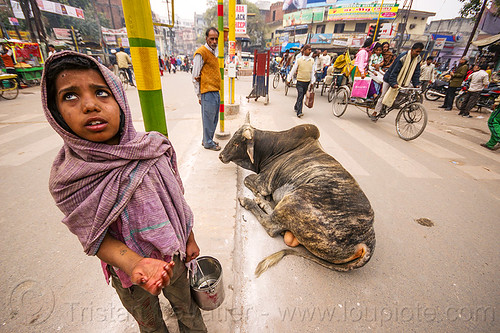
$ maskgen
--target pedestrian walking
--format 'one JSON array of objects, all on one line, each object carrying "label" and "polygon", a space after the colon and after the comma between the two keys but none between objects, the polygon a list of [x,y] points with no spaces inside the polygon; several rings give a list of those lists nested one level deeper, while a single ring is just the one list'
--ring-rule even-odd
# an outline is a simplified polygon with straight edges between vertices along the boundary
[{"label": "pedestrian walking", "polygon": [[455,71],[451,75],[451,77],[448,88],[445,95],[444,104],[438,108],[443,108],[447,111],[451,111],[453,107],[453,104],[457,90],[461,87],[462,83],[465,78],[467,74],[468,68],[468,57],[462,57],[459,62],[458,66]]},{"label": "pedestrian walking", "polygon": [[489,141],[480,145],[490,150],[496,150],[500,148],[500,96],[495,101],[494,106],[495,110],[490,116],[488,120],[488,125],[491,135]]},{"label": "pedestrian walking", "polygon": [[110,68],[117,77],[118,75],[118,65],[116,55],[116,51],[115,49],[111,49],[111,53],[109,57],[110,63]]},{"label": "pedestrian walking", "polygon": [[206,38],[206,43],[197,49],[194,56],[194,63],[192,73],[194,87],[201,109],[203,132],[202,146],[206,149],[217,151],[221,149],[218,143],[213,140],[218,121],[220,102],[220,94],[219,94],[221,79],[221,75],[218,60],[218,49],[217,47],[219,32],[216,28],[212,27],[207,29],[205,34]]},{"label": "pedestrian walking", "polygon": [[433,56],[428,56],[425,63],[421,65],[421,72],[420,79],[422,86],[422,91],[424,91],[427,89],[428,85],[432,83],[435,79],[435,66],[433,63]]},{"label": "pedestrian walking", "polygon": [[48,57],[49,57],[57,52],[53,44],[49,44],[48,47],[49,51],[48,53]]},{"label": "pedestrian walking", "polygon": [[178,171],[175,151],[169,140],[159,132],[137,133],[134,128],[131,113],[122,84],[108,69],[89,56],[71,51],[59,53],[48,58],[44,70],[42,86],[42,102],[45,115],[49,123],[64,141],[63,146],[53,163],[49,181],[49,189],[58,207],[64,214],[63,223],[78,237],[86,254],[100,258],[107,283],[110,279],[123,305],[136,320],[141,332],[169,332],[162,317],[158,296],[161,291],[172,306],[181,332],[207,332],[200,310],[191,297],[189,280],[187,274],[188,268],[196,264],[190,260],[197,258],[200,251],[193,234],[193,215],[183,196],[183,186]]},{"label": "pedestrian walking", "polygon": [[308,89],[310,84],[314,86],[315,78],[315,70],[314,66],[315,62],[311,55],[311,45],[307,44],[303,46],[302,52],[302,56],[297,59],[290,72],[287,79],[288,82],[291,82],[296,72],[297,74],[297,81],[296,85],[298,96],[294,107],[297,117],[301,118],[303,115],[302,109],[303,107],[303,100],[306,93]]},{"label": "pedestrian walking", "polygon": [[135,86],[133,79],[131,70],[128,65],[132,65],[132,62],[130,56],[125,52],[123,47],[120,47],[120,51],[116,53],[117,65],[118,63],[119,70],[125,70],[127,73],[129,81],[130,86]]},{"label": "pedestrian walking", "polygon": [[462,109],[460,111],[458,115],[468,118],[473,118],[470,114],[470,110],[475,107],[480,97],[482,90],[488,88],[489,82],[489,74],[485,71],[488,65],[485,64],[481,65],[473,65],[473,73],[469,77],[470,82],[469,87],[464,97]]},{"label": "pedestrian walking", "polygon": [[158,56],[158,61],[159,65],[160,75],[163,76],[164,67],[164,63],[162,57],[161,59],[161,55]]},{"label": "pedestrian walking", "polygon": [[403,52],[397,57],[389,68],[385,73],[383,79],[382,91],[375,107],[375,111],[372,115],[372,120],[376,121],[377,120],[376,116],[383,111],[383,106],[389,107],[392,106],[396,98],[400,87],[406,87],[410,85],[410,83],[415,87],[420,86],[420,66],[421,58],[419,54],[421,53],[424,47],[423,43],[417,42],[412,47],[410,51]]}]

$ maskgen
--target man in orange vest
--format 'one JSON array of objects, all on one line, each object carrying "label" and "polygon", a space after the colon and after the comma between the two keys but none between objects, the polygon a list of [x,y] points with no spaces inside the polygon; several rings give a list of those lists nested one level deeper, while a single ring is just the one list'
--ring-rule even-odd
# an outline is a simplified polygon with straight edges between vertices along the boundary
[{"label": "man in orange vest", "polygon": [[206,149],[217,151],[221,149],[218,143],[213,140],[218,121],[220,101],[220,97],[219,93],[221,80],[221,75],[217,56],[218,54],[217,44],[218,42],[219,32],[216,28],[212,27],[206,30],[206,43],[197,49],[194,56],[192,75],[194,87],[201,107],[203,130],[202,146]]}]

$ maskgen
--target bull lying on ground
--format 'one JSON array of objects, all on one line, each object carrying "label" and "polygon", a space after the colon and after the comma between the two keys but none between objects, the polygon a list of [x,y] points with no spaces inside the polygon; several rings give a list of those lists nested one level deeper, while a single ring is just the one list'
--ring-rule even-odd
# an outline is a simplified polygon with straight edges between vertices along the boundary
[{"label": "bull lying on ground", "polygon": [[318,140],[320,132],[316,126],[309,124],[297,126],[282,132],[262,131],[251,127],[248,114],[246,122],[233,136],[219,156],[223,163],[233,162],[256,173],[245,178],[244,183],[255,194],[255,199],[243,198],[238,199],[242,206],[254,214],[269,235],[273,237],[284,233],[286,245],[295,246],[301,244],[304,248],[282,250],[262,260],[257,267],[255,274],[259,276],[268,268],[276,264],[285,256],[291,254],[301,256],[328,268],[338,271],[346,271],[361,267],[367,263],[373,254],[375,243],[375,235],[373,227],[374,213],[367,198],[355,180],[334,158],[323,151]]}]

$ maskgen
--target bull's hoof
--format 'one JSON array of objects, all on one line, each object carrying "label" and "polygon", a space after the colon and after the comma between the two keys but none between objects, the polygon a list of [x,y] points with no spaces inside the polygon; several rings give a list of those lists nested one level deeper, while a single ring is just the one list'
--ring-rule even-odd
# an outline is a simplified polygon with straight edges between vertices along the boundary
[{"label": "bull's hoof", "polygon": [[255,202],[251,199],[244,197],[242,197],[238,199],[240,203],[240,205],[244,208],[248,210],[250,210],[251,207],[255,205]]},{"label": "bull's hoof", "polygon": [[298,240],[290,231],[286,231],[284,235],[284,241],[287,246],[292,247],[296,247],[300,244]]}]

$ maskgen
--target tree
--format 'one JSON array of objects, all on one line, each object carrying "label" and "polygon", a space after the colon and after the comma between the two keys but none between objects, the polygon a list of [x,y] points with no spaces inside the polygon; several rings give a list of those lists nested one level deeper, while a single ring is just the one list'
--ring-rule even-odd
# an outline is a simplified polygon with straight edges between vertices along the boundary
[{"label": "tree", "polygon": [[[265,18],[260,13],[259,8],[253,3],[245,0],[241,0],[241,4],[246,4],[248,17],[247,15],[247,33],[250,38],[251,44],[255,45],[262,44],[265,31]],[[218,27],[217,5],[217,1],[213,0],[209,0],[207,3],[209,8],[203,14],[205,22],[205,28],[214,27]],[[223,1],[224,11],[224,26],[228,26],[228,0]],[[204,34],[203,36],[203,41],[199,40],[200,43],[204,42]]]},{"label": "tree", "polygon": [[496,16],[500,16],[500,0],[458,0],[463,3],[465,3],[464,4],[459,13],[460,13],[461,17],[466,18],[471,18],[475,19],[478,15],[481,7],[483,3],[483,1],[488,1],[489,5],[494,4],[496,7]]}]

